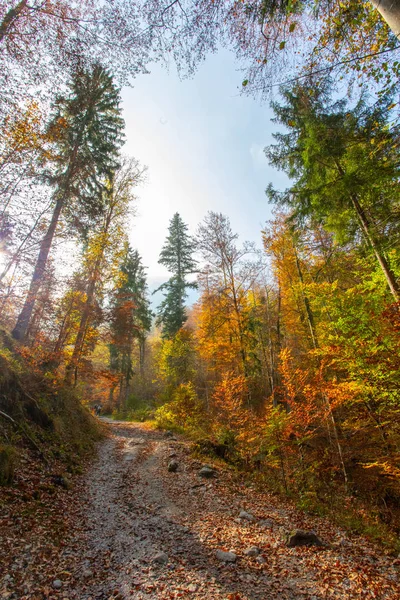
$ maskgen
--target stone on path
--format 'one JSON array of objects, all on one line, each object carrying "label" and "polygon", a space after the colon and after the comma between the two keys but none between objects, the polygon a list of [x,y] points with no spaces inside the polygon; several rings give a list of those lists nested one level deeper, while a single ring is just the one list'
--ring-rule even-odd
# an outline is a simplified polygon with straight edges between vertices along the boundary
[{"label": "stone on path", "polygon": [[245,520],[252,522],[253,522],[256,520],[253,514],[250,513],[246,511],[242,510],[239,514],[239,518]]},{"label": "stone on path", "polygon": [[256,561],[260,564],[264,564],[266,563],[266,559],[262,556],[258,556],[256,559]]},{"label": "stone on path", "polygon": [[310,546],[323,546],[323,543],[313,531],[309,532],[301,530],[294,530],[289,534],[287,542],[287,547]]},{"label": "stone on path", "polygon": [[179,466],[177,461],[175,460],[171,460],[168,465],[168,471],[171,472],[175,472],[178,470],[178,466]]},{"label": "stone on path", "polygon": [[167,563],[168,561],[168,556],[166,553],[162,552],[156,554],[153,559],[153,563],[163,565]]},{"label": "stone on path", "polygon": [[215,470],[212,468],[208,466],[205,466],[200,469],[198,474],[199,474],[200,477],[207,478],[209,479],[214,477],[215,475]]},{"label": "stone on path", "polygon": [[235,553],[231,552],[226,552],[221,550],[217,550],[216,553],[216,558],[221,561],[224,562],[228,563],[232,563],[236,562],[237,556]]},{"label": "stone on path", "polygon": [[53,587],[56,589],[61,589],[62,585],[62,581],[58,579],[57,579],[53,581]]},{"label": "stone on path", "polygon": [[84,569],[82,572],[83,577],[89,579],[87,578],[92,578],[94,574],[92,570],[88,569]]},{"label": "stone on path", "polygon": [[274,521],[271,519],[264,519],[260,521],[259,524],[261,527],[268,528],[272,529],[274,526]]},{"label": "stone on path", "polygon": [[250,547],[245,550],[244,553],[246,556],[253,557],[257,556],[260,554],[260,550],[258,547],[254,546],[252,547]]}]

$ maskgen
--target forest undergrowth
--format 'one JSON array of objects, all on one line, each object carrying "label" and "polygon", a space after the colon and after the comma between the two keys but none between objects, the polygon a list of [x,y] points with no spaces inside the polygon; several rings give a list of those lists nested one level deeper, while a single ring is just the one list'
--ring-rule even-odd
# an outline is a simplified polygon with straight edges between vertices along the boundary
[{"label": "forest undergrowth", "polygon": [[68,486],[70,477],[81,472],[82,465],[93,452],[95,443],[102,437],[101,428],[87,409],[83,407],[76,393],[64,386],[62,381],[36,362],[27,350],[19,348],[8,334],[2,329],[0,348],[0,485],[12,485],[16,473],[28,462],[31,468],[39,474],[45,474],[50,487],[57,485]]}]

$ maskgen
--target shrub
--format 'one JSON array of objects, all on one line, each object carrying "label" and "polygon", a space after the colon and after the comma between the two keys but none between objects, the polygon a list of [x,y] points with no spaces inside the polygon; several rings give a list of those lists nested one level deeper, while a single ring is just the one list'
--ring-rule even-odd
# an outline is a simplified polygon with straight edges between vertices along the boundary
[{"label": "shrub", "polygon": [[157,427],[162,428],[183,430],[190,434],[198,433],[204,426],[204,414],[203,405],[201,401],[198,397],[193,384],[191,383],[180,384],[174,392],[171,401],[158,408],[155,412],[155,418]]}]

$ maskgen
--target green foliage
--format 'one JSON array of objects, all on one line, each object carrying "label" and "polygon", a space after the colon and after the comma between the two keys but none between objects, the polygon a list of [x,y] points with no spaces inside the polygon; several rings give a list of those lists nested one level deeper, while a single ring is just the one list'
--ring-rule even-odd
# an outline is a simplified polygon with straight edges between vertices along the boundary
[{"label": "green foliage", "polygon": [[189,383],[193,378],[195,374],[195,355],[194,340],[192,335],[189,331],[182,329],[171,339],[164,340],[161,349],[159,360],[159,371],[168,388],[175,389],[182,383]]},{"label": "green foliage", "polygon": [[165,266],[173,274],[169,281],[160,286],[156,291],[163,290],[165,297],[158,309],[157,323],[162,326],[162,337],[169,339],[176,334],[186,321],[187,317],[184,303],[187,297],[187,288],[197,288],[196,284],[188,282],[186,278],[187,275],[193,273],[197,270],[196,263],[192,257],[194,248],[193,241],[187,233],[188,227],[182,220],[177,212],[171,220],[169,228],[169,234],[163,247],[160,254],[159,263]]},{"label": "green foliage", "polygon": [[389,128],[391,98],[385,98],[371,106],[361,99],[353,109],[345,100],[331,102],[329,89],[309,88],[298,85],[292,89],[283,90],[284,104],[273,103],[277,121],[289,129],[288,133],[274,134],[278,144],[267,147],[266,155],[272,165],[285,171],[294,180],[294,184],[283,193],[278,193],[270,186],[268,190],[269,199],[281,205],[290,206],[294,211],[294,217],[301,219],[311,217],[335,233],[340,242],[354,240],[360,228],[359,220],[352,203],[352,195],[359,197],[365,211],[369,211],[373,220],[387,237],[399,232],[396,214],[400,198],[398,189],[393,184],[399,176],[399,156],[397,142],[397,129]]},{"label": "green foliage", "polygon": [[157,325],[162,326],[162,338],[171,339],[179,331],[186,321],[187,317],[184,302],[187,297],[186,286],[183,281],[176,277],[172,277],[169,281],[162,285],[164,292],[164,299],[158,308],[157,315]]},{"label": "green foliage", "polygon": [[147,335],[150,330],[153,314],[150,308],[146,272],[142,264],[142,260],[137,250],[133,250],[126,244],[124,251],[124,255],[120,266],[119,281],[112,300],[111,317],[111,324],[112,341],[109,347],[110,353],[110,365],[113,370],[121,373],[124,377],[128,386],[133,374],[132,365],[132,353],[135,340],[142,350]]},{"label": "green foliage", "polygon": [[215,454],[230,463],[240,462],[241,458],[238,441],[238,432],[228,428],[222,426],[216,433],[216,441]]},{"label": "green foliage", "polygon": [[335,234],[337,242],[343,244],[364,239],[364,249],[369,248],[374,255],[395,300],[400,301],[400,289],[393,268],[399,261],[396,239],[400,233],[400,192],[397,183],[400,173],[399,167],[398,128],[390,125],[390,114],[391,98],[383,97],[373,105],[368,105],[363,98],[352,109],[345,100],[331,102],[329,88],[313,88],[297,85],[292,89],[282,91],[285,101],[283,105],[273,104],[277,120],[289,129],[289,133],[275,135],[278,143],[267,148],[266,154],[272,165],[284,170],[295,183],[283,193],[279,193],[270,185],[267,190],[270,201],[282,206],[291,207],[293,224],[303,223],[309,218]]},{"label": "green foliage", "polygon": [[173,430],[171,429],[182,431],[177,425],[175,421],[175,416],[172,408],[169,403],[167,403],[157,408],[154,414],[155,425],[158,429],[167,430]]},{"label": "green foliage", "polygon": [[189,435],[198,434],[203,429],[205,424],[203,404],[199,399],[192,383],[180,384],[174,392],[171,401],[161,406],[155,412],[155,421],[158,428],[165,429],[172,429],[178,431],[183,431]]},{"label": "green foliage", "polygon": [[96,63],[91,69],[85,70],[77,69],[69,86],[69,94],[58,97],[49,127],[54,136],[57,150],[55,171],[48,174],[48,180],[56,189],[55,196],[66,196],[65,214],[73,225],[79,227],[83,233],[87,233],[88,229],[93,226],[93,220],[103,211],[102,196],[106,186],[119,164],[118,151],[123,142],[122,132],[124,125],[119,106],[120,100],[119,91],[114,84],[111,75],[102,67]]},{"label": "green foliage", "polygon": [[125,405],[115,409],[112,413],[112,418],[116,420],[120,420],[140,422],[150,421],[154,419],[154,403],[143,399],[132,393],[126,400]]},{"label": "green foliage", "polygon": [[117,409],[113,411],[111,416],[114,420],[118,420],[130,422],[141,422],[141,423],[154,420],[154,408],[146,406],[143,407],[132,409],[119,410]]}]

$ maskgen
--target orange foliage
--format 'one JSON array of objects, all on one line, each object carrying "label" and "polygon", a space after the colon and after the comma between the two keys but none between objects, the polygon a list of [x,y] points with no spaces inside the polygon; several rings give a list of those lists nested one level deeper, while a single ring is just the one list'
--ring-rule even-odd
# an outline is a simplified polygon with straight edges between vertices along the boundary
[{"label": "orange foliage", "polygon": [[193,313],[193,320],[196,327],[195,332],[195,336],[200,357],[206,362],[210,371],[216,374],[230,370],[240,370],[240,345],[239,340],[235,332],[235,325],[233,316],[231,312],[228,300],[223,296],[216,296],[204,294],[196,306]]}]

